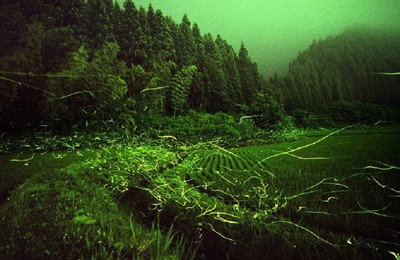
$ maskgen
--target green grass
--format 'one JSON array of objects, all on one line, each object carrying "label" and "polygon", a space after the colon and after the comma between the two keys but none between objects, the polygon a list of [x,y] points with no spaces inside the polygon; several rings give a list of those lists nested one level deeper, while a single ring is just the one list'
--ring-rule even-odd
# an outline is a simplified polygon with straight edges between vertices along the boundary
[{"label": "green grass", "polygon": [[0,257],[73,258],[122,259],[189,259],[193,258],[274,259],[351,258],[364,259],[393,257],[400,249],[397,238],[400,234],[399,196],[400,190],[400,130],[395,127],[365,129],[359,127],[337,132],[331,136],[333,130],[309,131],[305,137],[294,142],[260,146],[224,149],[214,141],[189,145],[181,143],[138,147],[117,142],[98,150],[77,150],[53,153],[26,153],[0,156],[2,187],[8,194],[0,209],[1,226]]},{"label": "green grass", "polygon": [[[173,230],[173,226],[161,227],[156,219],[149,225],[144,225],[134,212],[129,211],[119,201],[118,196],[125,192],[126,177],[131,184],[149,178],[161,168],[166,167],[174,160],[174,154],[160,147],[144,148],[126,148],[118,145],[102,151],[75,151],[71,153],[63,153],[64,157],[57,158],[57,162],[53,161],[54,154],[50,153],[31,158],[26,166],[26,161],[15,161],[12,155],[2,156],[2,160],[9,163],[7,169],[16,170],[31,169],[26,175],[19,176],[22,180],[9,176],[8,180],[21,182],[17,188],[11,191],[11,195],[0,209],[0,216],[2,220],[0,227],[0,258],[32,258],[105,259],[178,259],[184,258],[192,259],[196,251],[184,237]],[[3,185],[11,190],[14,185]],[[23,153],[17,158],[25,158]],[[7,174],[3,174],[3,179],[7,179]]]},{"label": "green grass", "polygon": [[0,154],[0,203],[2,203],[10,196],[10,192],[20,185],[25,182],[25,180],[31,177],[36,173],[41,172],[49,172],[61,169],[73,163],[86,160],[89,158],[94,158],[99,155],[99,150],[86,149],[84,150],[49,152],[22,152],[14,154]]}]

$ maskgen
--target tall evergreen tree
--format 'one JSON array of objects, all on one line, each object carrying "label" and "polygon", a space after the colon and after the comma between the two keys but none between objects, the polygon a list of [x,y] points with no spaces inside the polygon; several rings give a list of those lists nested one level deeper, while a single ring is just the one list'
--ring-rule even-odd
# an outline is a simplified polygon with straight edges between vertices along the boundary
[{"label": "tall evergreen tree", "polygon": [[174,43],[177,54],[177,63],[179,67],[191,65],[195,63],[195,57],[196,49],[194,40],[191,27],[191,24],[187,16],[188,15],[184,15],[182,19],[181,23],[178,28],[176,39],[174,39]]},{"label": "tall evergreen tree", "polygon": [[224,40],[219,36],[216,37],[216,43],[221,51],[224,69],[224,73],[226,74],[227,78],[227,89],[226,89],[229,100],[229,102],[233,105],[240,102],[241,95],[240,90],[241,92],[241,86],[239,73],[236,62],[237,56],[234,51],[232,47]]},{"label": "tall evergreen tree", "polygon": [[260,76],[258,72],[257,66],[251,60],[248,54],[248,51],[243,42],[242,41],[239,51],[237,65],[238,70],[240,78],[240,82],[242,87],[242,96],[245,104],[250,105],[256,94],[260,90],[261,86]]},{"label": "tall evergreen tree", "polygon": [[204,45],[204,41],[197,23],[194,23],[192,29],[193,39],[196,47],[195,54],[195,59],[194,63],[196,64],[198,70],[193,80],[192,88],[191,86],[188,96],[190,106],[195,109],[205,110],[208,98],[207,94],[209,90],[208,91],[208,86],[207,81],[208,83],[206,72],[206,51]]},{"label": "tall evergreen tree", "polygon": [[[44,117],[48,120],[61,120],[62,124],[66,125],[85,120],[102,120],[109,119],[120,105],[121,101],[125,96],[128,90],[127,85],[122,76],[126,73],[127,69],[124,63],[117,60],[117,55],[119,51],[119,46],[115,43],[105,43],[102,48],[95,52],[93,59],[90,59],[87,51],[82,46],[78,51],[74,53],[72,58],[67,67],[59,73],[60,77],[54,77],[49,79],[48,86],[48,94],[46,98],[46,105],[44,111]],[[62,75],[68,75],[68,77],[62,77]]]},{"label": "tall evergreen tree", "polygon": [[160,10],[154,11],[151,5],[149,5],[147,17],[148,22],[150,30],[151,40],[151,44],[153,55],[153,59],[158,62],[169,60],[175,60],[175,50],[173,44],[173,40],[168,26],[165,18]]},{"label": "tall evergreen tree", "polygon": [[114,41],[113,30],[111,20],[111,16],[112,0],[105,0],[107,1],[99,0],[87,0],[83,15],[84,17],[84,24],[85,30],[84,37],[85,35],[85,40],[90,50],[98,49],[107,41]]},{"label": "tall evergreen tree", "polygon": [[129,67],[133,64],[138,64],[139,62],[136,57],[136,52],[138,48],[139,44],[139,40],[141,36],[142,32],[139,24],[138,15],[138,11],[134,3],[130,0],[126,0],[123,5],[123,9],[121,15],[119,26],[115,26],[114,29],[116,39],[122,50],[119,55],[120,59],[122,59]]},{"label": "tall evergreen tree", "polygon": [[208,102],[209,102],[207,110],[211,112],[226,111],[227,101],[228,103],[227,90],[227,76],[224,72],[222,57],[221,51],[211,35],[212,34],[207,33],[204,38],[204,45],[206,53],[206,68],[205,72],[207,76],[208,89]]},{"label": "tall evergreen tree", "polygon": [[149,56],[151,48],[151,35],[149,26],[147,18],[147,14],[146,10],[142,7],[140,7],[138,13],[138,21],[140,28],[140,33],[138,36],[138,47],[135,52],[136,62],[138,64],[139,64],[143,65],[145,69],[150,69],[152,65],[152,63]]},{"label": "tall evergreen tree", "polygon": [[[62,78],[58,80],[47,80],[43,77],[16,76],[12,79],[26,83],[23,88],[2,80],[0,91],[0,110],[16,115],[14,121],[18,120],[22,114],[38,116],[37,107],[43,100],[43,93],[47,93],[45,104],[52,106],[57,103],[50,104],[48,100],[56,98],[49,94],[53,92],[59,96],[69,96],[62,99],[54,111],[64,114],[63,106],[69,107],[74,114],[69,118],[74,119],[84,115],[74,110],[71,104],[75,104],[93,112],[102,110],[108,104],[115,104],[109,97],[114,96],[113,91],[126,84],[126,97],[134,101],[136,110],[148,115],[169,112],[179,114],[188,108],[211,112],[221,111],[226,112],[233,111],[237,103],[251,104],[252,100],[258,92],[266,87],[258,72],[256,64],[252,62],[243,44],[239,57],[230,45],[218,35],[215,39],[211,34],[202,35],[197,24],[192,25],[186,14],[178,25],[169,17],[165,17],[160,10],[156,10],[150,5],[147,10],[142,7],[137,9],[132,0],[126,0],[122,8],[113,0],[30,1],[20,1],[3,0],[0,4],[0,34],[6,39],[0,43],[0,66],[6,70],[44,74],[49,73],[69,73],[71,78]],[[96,74],[105,74],[109,77],[99,79],[75,77],[74,73]],[[182,78],[191,78],[190,84],[177,84],[178,76]],[[71,57],[78,57],[80,52],[81,62],[71,62]],[[114,60],[113,64],[118,70],[111,69],[107,60]],[[197,73],[186,73],[194,64]],[[116,43],[121,47],[119,52],[111,46]],[[175,86],[174,94],[171,89],[165,87],[171,84]],[[146,89],[160,89],[160,91],[142,91]],[[82,91],[82,95],[67,95]],[[35,100],[22,101],[27,97]],[[83,53],[79,46],[85,46]],[[130,70],[123,67],[124,62]],[[178,86],[185,86],[182,90]],[[104,70],[99,69],[104,65]],[[84,68],[81,72],[78,68]]]}]

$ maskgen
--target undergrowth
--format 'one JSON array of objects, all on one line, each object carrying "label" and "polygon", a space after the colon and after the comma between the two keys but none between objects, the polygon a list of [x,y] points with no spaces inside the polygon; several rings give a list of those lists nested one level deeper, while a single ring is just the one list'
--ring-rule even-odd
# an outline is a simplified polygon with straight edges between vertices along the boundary
[{"label": "undergrowth", "polygon": [[[45,125],[41,126],[34,132],[13,135],[0,132],[0,154],[11,154],[27,152],[41,153],[65,151],[80,151],[86,149],[94,150],[105,149],[123,144],[130,147],[151,146],[162,146],[173,150],[177,147],[189,146],[200,143],[216,142],[225,147],[234,147],[258,145],[291,141],[295,140],[303,136],[305,132],[295,126],[290,117],[285,118],[274,130],[268,130],[257,127],[252,118],[247,116],[237,117],[223,113],[211,114],[199,113],[191,110],[187,115],[175,117],[160,116],[151,118],[139,123],[140,127],[116,126],[113,120],[90,125],[86,128],[78,127],[60,132],[54,132]],[[115,127],[120,128],[115,132]]]}]

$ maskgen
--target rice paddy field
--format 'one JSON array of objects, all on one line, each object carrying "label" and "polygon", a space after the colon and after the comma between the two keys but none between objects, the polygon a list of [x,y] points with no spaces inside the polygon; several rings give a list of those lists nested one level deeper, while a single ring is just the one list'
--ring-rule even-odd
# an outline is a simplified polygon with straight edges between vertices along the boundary
[{"label": "rice paddy field", "polygon": [[32,157],[32,153],[1,155],[2,194],[6,194],[0,209],[1,224],[0,256],[15,258],[29,256],[48,258],[149,259],[381,259],[399,259],[400,245],[400,127],[353,127],[336,130],[311,131],[295,142],[225,149],[216,143],[173,146],[144,146],[116,145],[102,151],[75,151],[68,153],[49,153]]},{"label": "rice paddy field", "polygon": [[[283,219],[269,222],[279,226],[288,225],[295,229],[302,232],[311,236],[308,241],[316,241],[344,252],[360,246],[356,251],[362,247],[366,250],[375,248],[377,254],[369,257],[380,258],[382,251],[399,252],[400,208],[400,167],[400,137],[398,129],[358,129],[336,132],[311,134],[306,138],[294,142],[261,146],[238,148],[226,150],[218,149],[201,153],[198,164],[200,169],[198,173],[191,176],[198,185],[207,185],[207,192],[211,195],[216,196],[228,203],[256,211],[254,218],[261,216]],[[304,250],[302,257],[316,257]],[[358,258],[362,256],[355,254],[346,256]],[[347,257],[332,254],[333,258]],[[293,242],[293,250],[296,251],[296,242]],[[332,237],[332,242],[322,237]]]}]

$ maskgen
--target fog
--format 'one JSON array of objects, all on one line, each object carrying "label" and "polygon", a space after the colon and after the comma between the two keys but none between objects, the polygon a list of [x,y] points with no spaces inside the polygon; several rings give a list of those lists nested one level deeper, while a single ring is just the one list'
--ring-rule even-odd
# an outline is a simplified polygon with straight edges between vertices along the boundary
[{"label": "fog", "polygon": [[[366,25],[377,27],[387,27],[398,33],[400,32],[400,0],[394,0],[265,0],[171,0],[137,0],[133,2],[137,7],[141,6],[146,7],[151,3],[154,9],[160,9],[164,15],[171,16],[176,22],[180,22],[184,14],[187,14],[192,23],[197,22],[202,33],[210,32],[215,36],[219,34],[238,50],[242,40],[245,44],[251,57],[257,63],[261,73],[269,76],[276,72],[283,74],[287,69],[289,61],[295,58],[300,50],[306,49],[313,40],[337,35],[348,27]],[[122,4],[123,0],[119,0]]]}]

